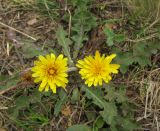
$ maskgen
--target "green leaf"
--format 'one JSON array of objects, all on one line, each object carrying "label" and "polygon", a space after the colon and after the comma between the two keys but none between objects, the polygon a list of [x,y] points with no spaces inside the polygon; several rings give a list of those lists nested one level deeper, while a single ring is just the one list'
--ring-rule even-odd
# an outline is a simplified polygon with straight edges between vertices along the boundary
[{"label": "green leaf", "polygon": [[117,114],[117,108],[114,102],[107,102],[103,99],[104,95],[101,89],[102,88],[88,88],[84,86],[83,85],[83,90],[84,90],[86,94],[84,95],[88,96],[86,97],[93,100],[93,103],[100,107],[100,108],[105,110],[101,111],[100,112],[101,115],[107,123],[112,124],[110,123],[114,120],[114,116],[118,115]]},{"label": "green leaf", "polygon": [[73,89],[73,90],[71,98],[71,102],[74,103],[78,101],[79,101],[80,97],[80,94],[78,88],[77,88]]},{"label": "green leaf", "polygon": [[25,96],[21,96],[17,98],[15,102],[15,107],[9,109],[10,114],[13,118],[17,118],[19,114],[19,110],[21,110],[23,108],[29,108],[30,100],[29,102],[29,97]]},{"label": "green leaf", "polygon": [[70,1],[72,5],[77,6],[87,6],[87,4],[90,4],[88,3],[93,1],[91,0],[70,0],[69,3]]},{"label": "green leaf", "polygon": [[153,53],[151,54],[156,54],[159,50],[160,52],[160,45],[158,40],[153,41],[155,42],[147,42],[147,48],[148,46],[147,51]]},{"label": "green leaf", "polygon": [[62,108],[62,107],[67,100],[67,94],[66,93],[62,88],[59,93],[59,95],[60,99],[58,99],[55,105],[54,111],[54,115],[57,117],[59,114]]},{"label": "green leaf", "polygon": [[122,34],[118,34],[114,36],[114,40],[117,42],[124,42],[126,38],[125,39],[125,35]]},{"label": "green leaf", "polygon": [[107,27],[105,29],[104,27],[104,31],[103,29],[105,36],[106,34],[107,40],[106,42],[108,46],[113,46],[114,42],[113,42],[115,34],[114,34],[113,30]]},{"label": "green leaf", "polygon": [[92,112],[85,112],[86,118],[87,116],[88,121],[91,121],[96,119],[96,112],[94,112],[90,111]]},{"label": "green leaf", "polygon": [[80,124],[78,125],[74,125],[68,128],[67,131],[91,131],[91,127],[90,129],[87,125]]},{"label": "green leaf", "polygon": [[92,131],[98,131],[99,130],[98,127],[94,126],[92,129]]},{"label": "green leaf", "polygon": [[0,76],[0,81],[3,83],[0,83],[0,91],[4,90],[13,86],[18,85],[16,84],[20,81],[19,74],[16,74],[12,76],[6,76],[8,75],[4,76]]},{"label": "green leaf", "polygon": [[78,33],[78,34],[73,36],[72,38],[75,43],[74,42],[74,47],[73,58],[76,59],[78,55],[79,51],[83,46],[83,42],[87,40],[87,36],[83,34],[85,33],[82,31],[82,28]]},{"label": "green leaf", "polygon": [[30,97],[25,96],[21,96],[17,98],[16,101],[16,108],[19,109],[24,108],[28,108],[30,103],[29,98]]},{"label": "green leaf", "polygon": [[117,57],[115,59],[115,63],[120,64],[120,71],[123,73],[125,73],[128,69],[129,66],[132,65],[132,64],[134,61],[132,52],[124,52],[117,50],[116,50],[113,52],[117,54]]},{"label": "green leaf", "polygon": [[108,25],[108,27],[106,26],[103,30],[104,34],[106,35],[107,41],[106,42],[108,46],[113,46],[114,45],[114,41],[118,42],[122,42],[125,41],[125,35],[121,34],[115,34],[111,28],[110,29]]},{"label": "green leaf", "polygon": [[150,53],[152,52],[146,49],[148,48],[146,43],[138,43],[134,45],[133,48],[134,61],[135,63],[138,62],[140,66],[141,65],[143,67],[147,65],[150,65],[151,67],[151,62],[150,58],[152,53]]},{"label": "green leaf", "polygon": [[123,127],[123,130],[130,131],[131,131],[135,130],[139,128],[138,124],[134,121],[130,119],[132,118],[128,117],[121,117],[120,115],[117,117],[116,118],[117,123],[121,126],[122,129]]},{"label": "green leaf", "polygon": [[84,34],[83,29],[80,29],[80,31],[78,31],[78,34],[73,36],[72,38],[75,43],[74,46],[73,58],[76,59],[78,55],[79,51],[83,46],[83,42],[87,40],[88,39],[86,35]]},{"label": "green leaf", "polygon": [[7,77],[9,76],[4,75],[0,75],[0,82],[4,81],[9,78]]},{"label": "green leaf", "polygon": [[32,90],[32,93],[29,98],[30,103],[34,103],[41,102],[42,95],[41,91],[40,93],[37,89],[33,89],[35,90]]},{"label": "green leaf", "polygon": [[31,115],[27,117],[31,120],[29,121],[32,121],[37,122],[44,126],[45,125],[47,125],[49,121],[49,119],[42,114],[38,114],[37,112],[30,111],[32,112],[28,115]]},{"label": "green leaf", "polygon": [[115,91],[115,87],[111,86],[113,87],[106,87],[105,90],[107,94],[105,95],[105,99],[109,100],[110,101],[114,101],[116,98]]},{"label": "green leaf", "polygon": [[112,124],[114,120],[114,117],[117,116],[117,108],[114,102],[108,102],[104,104],[104,110],[100,112],[100,113],[103,118],[108,124]]},{"label": "green leaf", "polygon": [[108,37],[112,37],[112,39],[115,35],[112,29],[111,29],[107,27],[108,28],[106,28],[103,30],[106,36]]},{"label": "green leaf", "polygon": [[135,123],[133,120],[132,122],[129,118],[124,118],[122,121],[122,126],[125,130],[132,131],[139,128],[140,127],[136,124],[138,123]]},{"label": "green leaf", "polygon": [[116,22],[120,22],[122,20],[118,19],[106,19],[102,21],[106,24],[115,24]]},{"label": "green leaf", "polygon": [[107,93],[105,97],[105,99],[109,100],[110,101],[117,101],[118,103],[122,103],[126,101],[127,101],[127,96],[125,95],[126,93],[126,88],[122,86],[119,86],[119,87],[115,89],[116,88],[112,85],[110,85],[110,86],[105,88],[106,93]]},{"label": "green leaf", "polygon": [[104,121],[102,117],[98,117],[98,118],[95,123],[96,127],[101,128],[103,127],[104,123]]},{"label": "green leaf", "polygon": [[86,8],[88,7],[81,5],[83,6],[78,6],[78,8],[76,9],[74,14],[72,18],[73,22],[73,27],[74,31],[78,32],[77,31],[79,30],[79,32],[82,27],[84,32],[91,30],[92,28],[97,26],[96,17],[94,17],[94,15]]},{"label": "green leaf", "polygon": [[[94,17],[92,13],[86,8],[88,8],[87,6],[83,4],[79,4],[79,5],[76,9],[72,18],[73,22],[72,21],[73,25],[72,28],[73,34],[72,38],[74,42],[74,47],[73,58],[76,59],[80,50],[82,47],[84,42],[88,40],[88,36],[86,35],[88,31],[89,31],[93,28],[96,27],[97,23],[96,21],[96,17]],[[83,2],[81,3],[86,3],[84,2]]]},{"label": "green leaf", "polygon": [[36,46],[33,42],[33,41],[28,40],[24,40],[22,41],[23,45],[22,48],[23,56],[26,58],[32,58],[39,55],[43,55],[47,53],[46,52],[40,48]]},{"label": "green leaf", "polygon": [[101,89],[102,88],[89,88],[85,86],[81,87],[83,88],[83,92],[84,90],[86,94],[85,94],[88,99],[92,99],[94,104],[95,104],[101,108],[103,108],[104,103],[106,103],[104,99],[103,98],[104,95]]},{"label": "green leaf", "polygon": [[58,42],[59,45],[62,46],[64,54],[68,57],[69,61],[69,64],[72,65],[73,63],[73,62],[70,55],[70,47],[69,47],[72,43],[72,41],[68,38],[67,37],[67,32],[62,28],[64,27],[60,26],[59,27],[57,30],[56,35]]},{"label": "green leaf", "polygon": [[116,92],[116,100],[118,103],[122,103],[128,100],[126,94],[126,89],[123,87],[119,87],[119,88]]},{"label": "green leaf", "polygon": [[113,131],[123,131],[119,128],[118,130],[115,125],[112,126],[111,124],[110,130]]},{"label": "green leaf", "polygon": [[113,41],[113,37],[108,37],[107,41],[106,42],[108,46],[113,46],[114,45]]},{"label": "green leaf", "polygon": [[143,67],[147,65],[150,65],[151,67],[151,62],[150,58],[147,58],[142,56],[140,57],[135,57],[134,60],[136,64],[138,61],[139,65],[141,65]]}]

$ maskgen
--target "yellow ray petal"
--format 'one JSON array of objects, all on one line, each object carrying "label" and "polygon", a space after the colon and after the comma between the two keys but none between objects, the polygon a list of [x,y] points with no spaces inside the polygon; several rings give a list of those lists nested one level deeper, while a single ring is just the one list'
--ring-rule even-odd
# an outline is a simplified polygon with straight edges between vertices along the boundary
[{"label": "yellow ray petal", "polygon": [[109,63],[113,60],[112,59],[116,57],[116,54],[111,54],[111,55],[106,57],[105,60],[108,64]]},{"label": "yellow ray petal", "polygon": [[56,85],[54,84],[49,84],[50,87],[53,93],[56,93]]},{"label": "yellow ray petal", "polygon": [[41,62],[45,63],[46,62],[46,58],[43,56],[41,55],[38,57]]},{"label": "yellow ray petal", "polygon": [[34,81],[36,83],[38,83],[43,80],[41,79],[38,77],[39,78],[35,78]]},{"label": "yellow ray petal", "polygon": [[45,92],[48,92],[49,88],[49,84],[47,84],[45,88]]},{"label": "yellow ray petal", "polygon": [[95,56],[95,60],[98,60],[100,58],[100,54],[99,51],[96,51]]},{"label": "yellow ray petal", "polygon": [[57,61],[59,61],[63,59],[63,55],[62,54],[58,56],[56,60]]}]

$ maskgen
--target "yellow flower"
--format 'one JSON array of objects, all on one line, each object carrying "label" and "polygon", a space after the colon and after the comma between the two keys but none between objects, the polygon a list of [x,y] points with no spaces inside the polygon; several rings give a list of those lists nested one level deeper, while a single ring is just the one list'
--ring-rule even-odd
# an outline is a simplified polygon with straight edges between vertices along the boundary
[{"label": "yellow flower", "polygon": [[79,60],[76,66],[81,69],[80,70],[79,72],[82,77],[85,81],[85,85],[86,83],[89,87],[93,85],[95,86],[99,85],[101,86],[103,81],[107,83],[112,79],[111,74],[112,73],[118,74],[118,70],[116,69],[119,69],[120,65],[116,64],[110,64],[112,60],[112,59],[116,57],[116,54],[113,54],[109,56],[105,57],[105,55],[100,55],[99,51],[96,51],[95,55],[94,57],[90,56],[85,57],[84,60]]},{"label": "yellow flower", "polygon": [[34,80],[35,84],[36,83],[42,82],[41,83],[39,87],[39,91],[44,91],[42,90],[48,91],[50,87],[54,94],[55,92],[56,94],[56,87],[63,87],[65,89],[67,82],[68,84],[68,79],[66,77],[68,76],[66,72],[67,72],[68,69],[67,64],[68,59],[67,58],[63,58],[63,56],[62,54],[57,57],[53,54],[49,54],[51,55],[46,55],[45,57],[40,55],[39,58],[39,60],[34,62],[34,67],[32,67],[31,71],[32,69],[32,73],[33,71],[32,77],[36,78]]}]

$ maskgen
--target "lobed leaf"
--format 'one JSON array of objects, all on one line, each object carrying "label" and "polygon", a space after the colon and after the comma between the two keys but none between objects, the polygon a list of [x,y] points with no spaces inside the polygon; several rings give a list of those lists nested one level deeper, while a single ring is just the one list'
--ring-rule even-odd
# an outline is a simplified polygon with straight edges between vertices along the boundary
[{"label": "lobed leaf", "polygon": [[72,41],[68,38],[67,37],[67,32],[62,28],[64,27],[59,26],[59,28],[57,30],[56,35],[58,42],[59,45],[62,46],[63,51],[66,56],[67,56],[69,60],[69,64],[72,65],[73,63],[72,59],[71,58],[70,51],[70,47],[69,47],[72,43]]},{"label": "lobed leaf", "polygon": [[90,129],[87,125],[81,124],[77,125],[74,125],[68,128],[67,131],[91,131],[91,127]]},{"label": "lobed leaf", "polygon": [[57,117],[59,114],[64,104],[67,100],[68,97],[67,96],[66,92],[64,90],[60,90],[59,94],[59,98],[61,99],[58,99],[55,105],[54,110],[54,115]]}]

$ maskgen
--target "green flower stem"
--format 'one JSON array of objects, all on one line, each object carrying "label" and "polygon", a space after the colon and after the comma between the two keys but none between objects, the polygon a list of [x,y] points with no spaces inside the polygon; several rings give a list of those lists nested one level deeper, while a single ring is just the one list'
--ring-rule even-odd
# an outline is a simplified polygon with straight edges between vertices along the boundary
[{"label": "green flower stem", "polygon": [[70,72],[77,71],[77,68],[75,67],[70,67],[67,72]]}]

